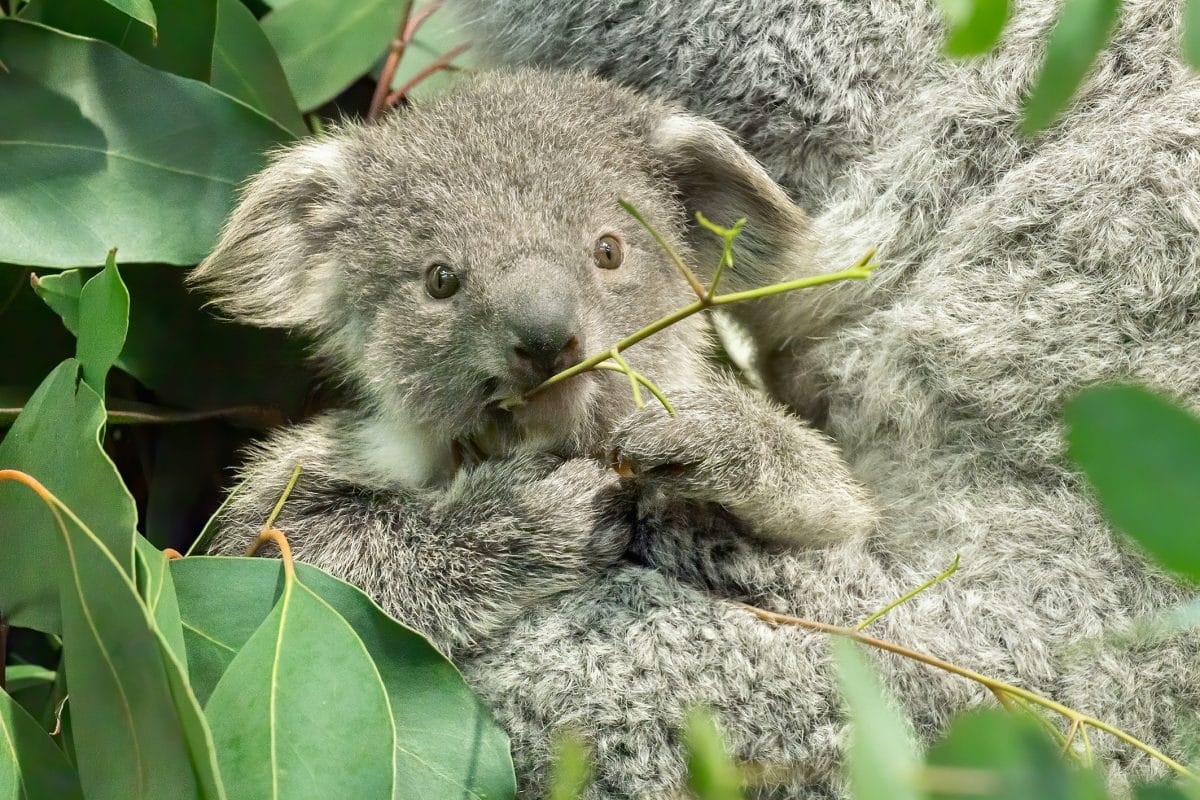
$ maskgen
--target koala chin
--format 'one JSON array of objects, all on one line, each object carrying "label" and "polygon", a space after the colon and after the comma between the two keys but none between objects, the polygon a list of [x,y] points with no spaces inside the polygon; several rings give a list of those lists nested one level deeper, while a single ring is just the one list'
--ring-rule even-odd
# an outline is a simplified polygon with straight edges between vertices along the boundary
[{"label": "koala chin", "polygon": [[[714,366],[708,320],[694,316],[626,350],[627,361],[661,387],[678,412],[635,407],[625,375],[592,371],[555,385],[510,412],[499,401],[527,392],[549,377],[695,299],[691,289],[653,237],[617,205],[618,197],[630,201],[703,278],[711,278],[723,243],[694,222],[698,211],[720,224],[749,219],[721,288],[732,291],[826,271],[812,263],[809,220],[726,132],[709,121],[591,77],[516,70],[477,75],[432,105],[396,112],[376,124],[350,124],[280,152],[247,187],[213,252],[190,277],[228,315],[250,324],[298,331],[314,342],[314,355],[356,391],[356,403],[278,432],[249,454],[242,486],[225,509],[213,552],[240,553],[262,523],[298,460],[304,469],[278,520],[298,557],[356,584],[454,658],[512,735],[523,792],[542,797],[552,734],[563,726],[581,731],[598,756],[595,796],[660,797],[683,786],[677,727],[691,703],[715,706],[738,754],[792,768],[805,750],[805,665],[814,647],[798,635],[774,632],[728,601],[746,595],[739,587],[703,584],[738,549],[771,559],[857,538],[874,528],[877,512],[827,436]],[[771,326],[778,306],[743,304],[730,312],[752,333]],[[453,455],[464,442],[482,443],[488,458],[463,464]],[[800,334],[804,316],[792,308],[787,320]],[[633,474],[620,478],[609,464],[615,458]]]}]

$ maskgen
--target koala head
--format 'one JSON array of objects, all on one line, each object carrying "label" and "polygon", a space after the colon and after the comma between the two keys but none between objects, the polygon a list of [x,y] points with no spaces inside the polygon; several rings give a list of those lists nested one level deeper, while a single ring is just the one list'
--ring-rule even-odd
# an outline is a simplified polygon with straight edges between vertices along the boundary
[{"label": "koala head", "polygon": [[[254,325],[294,329],[310,336],[320,357],[360,392],[363,404],[385,424],[419,430],[422,440],[443,443],[499,430],[510,441],[533,439],[550,448],[593,452],[611,421],[633,407],[628,381],[616,372],[589,372],[556,386],[509,413],[498,404],[696,298],[673,264],[645,229],[617,205],[618,197],[629,201],[702,273],[716,265],[721,241],[693,223],[696,209],[722,225],[749,216],[740,270],[779,254],[806,221],[758,166],[716,125],[591,77],[531,71],[500,71],[469,78],[451,95],[425,107],[397,111],[375,124],[350,124],[281,151],[249,182],[214,251],[190,276],[227,314]],[[703,322],[696,317],[628,349],[627,360],[667,390],[704,372],[708,337]]]}]

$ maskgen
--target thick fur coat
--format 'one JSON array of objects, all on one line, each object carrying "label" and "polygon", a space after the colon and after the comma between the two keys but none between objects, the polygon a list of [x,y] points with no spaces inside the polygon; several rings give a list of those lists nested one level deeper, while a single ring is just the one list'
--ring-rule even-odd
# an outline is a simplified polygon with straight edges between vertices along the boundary
[{"label": "thick fur coat", "polygon": [[[1133,619],[1157,614],[1188,596],[1113,534],[1064,460],[1059,410],[1072,391],[1103,380],[1138,380],[1200,406],[1200,80],[1178,60],[1181,2],[1129,0],[1112,43],[1062,122],[1031,140],[1019,135],[1021,100],[1031,85],[1058,2],[1020,1],[999,51],[983,59],[953,63],[940,54],[944,33],[935,3],[918,0],[751,0],[747,2],[491,0],[459,3],[486,42],[506,60],[585,68],[624,84],[672,98],[732,129],[812,216],[819,263],[835,269],[877,244],[883,266],[871,281],[831,287],[814,308],[796,297],[792,325],[775,325],[766,365],[776,393],[821,421],[886,509],[879,534],[824,551],[769,558],[751,548],[724,551],[700,580],[718,591],[823,621],[849,623],[941,570],[960,552],[963,566],[953,579],[875,624],[876,634],[1016,682],[1106,718],[1178,755],[1180,729],[1200,710],[1200,651],[1194,634],[1128,649],[1103,642]],[[748,703],[770,720],[762,726],[825,787],[844,733],[820,637],[792,631],[761,631],[752,681],[719,689],[731,716]],[[985,699],[979,688],[889,656],[877,660],[889,686],[926,734],[941,726],[950,712]],[[659,671],[687,670],[712,658],[704,631],[731,636],[703,616],[690,619],[679,640],[693,642],[687,659],[656,655]],[[560,655],[538,648],[496,656],[494,668],[549,673]],[[550,678],[500,707],[515,718],[527,708],[564,709]],[[591,717],[640,706],[638,682],[612,683],[613,698]],[[726,726],[741,753],[761,754],[768,741],[734,724]],[[634,751],[601,751],[601,758],[652,761],[659,752],[645,740]],[[1099,745],[1120,774],[1138,760],[1108,739]],[[582,641],[573,656],[599,673],[617,671]],[[771,691],[784,677],[794,683],[786,702],[776,703]],[[518,746],[540,734],[517,734]]]}]

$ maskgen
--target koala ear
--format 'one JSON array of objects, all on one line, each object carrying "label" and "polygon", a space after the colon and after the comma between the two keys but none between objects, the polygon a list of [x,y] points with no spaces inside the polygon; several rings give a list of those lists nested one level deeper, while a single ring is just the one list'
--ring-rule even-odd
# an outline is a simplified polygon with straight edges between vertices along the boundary
[{"label": "koala ear", "polygon": [[338,194],[345,181],[343,142],[334,137],[298,145],[282,152],[244,188],[239,204],[226,222],[214,251],[190,273],[189,283],[210,295],[214,305],[238,320],[261,327],[311,328],[323,319],[341,282],[341,268],[325,249],[322,240],[338,220]]},{"label": "koala ear", "polygon": [[748,221],[735,246],[735,269],[722,284],[729,289],[751,288],[805,274],[812,249],[809,218],[768,175],[761,165],[716,123],[690,114],[676,113],[664,117],[650,135],[650,147],[656,161],[675,188],[688,216],[688,241],[697,257],[696,267],[710,275],[720,257],[722,240],[695,222],[697,210],[716,224],[728,227],[743,216]]}]

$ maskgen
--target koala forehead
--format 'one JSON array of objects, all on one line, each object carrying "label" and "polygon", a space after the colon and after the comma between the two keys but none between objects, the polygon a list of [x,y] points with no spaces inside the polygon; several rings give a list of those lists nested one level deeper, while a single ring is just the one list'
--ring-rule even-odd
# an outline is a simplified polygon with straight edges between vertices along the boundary
[{"label": "koala forehead", "polygon": [[645,143],[653,122],[663,114],[637,95],[580,75],[519,72],[490,73],[475,78],[450,96],[425,107],[397,111],[377,125],[351,128],[314,147],[313,160],[332,163],[343,184],[339,204],[348,226],[374,229],[377,239],[436,240],[443,236],[458,244],[493,239],[499,235],[508,240],[566,233],[583,235],[592,226],[630,221],[616,205],[618,196],[661,207],[670,195],[657,181],[647,160]]}]

